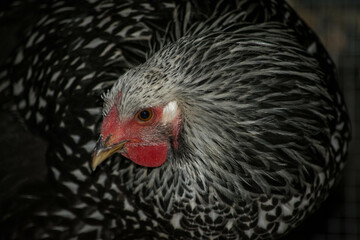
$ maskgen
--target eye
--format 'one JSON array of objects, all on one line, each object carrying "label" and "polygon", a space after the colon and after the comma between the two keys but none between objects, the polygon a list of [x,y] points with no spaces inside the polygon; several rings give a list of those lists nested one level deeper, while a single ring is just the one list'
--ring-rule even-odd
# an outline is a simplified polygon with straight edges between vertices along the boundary
[{"label": "eye", "polygon": [[148,121],[152,118],[153,114],[152,110],[150,109],[147,109],[140,111],[137,116],[139,120],[144,122]]}]

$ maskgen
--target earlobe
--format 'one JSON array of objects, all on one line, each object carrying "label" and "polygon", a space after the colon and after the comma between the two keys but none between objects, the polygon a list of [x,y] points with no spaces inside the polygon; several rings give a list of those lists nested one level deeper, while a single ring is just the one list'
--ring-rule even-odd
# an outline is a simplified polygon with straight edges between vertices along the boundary
[{"label": "earlobe", "polygon": [[178,105],[176,101],[171,101],[163,108],[162,121],[162,122],[166,123],[171,122],[179,115],[179,110]]}]

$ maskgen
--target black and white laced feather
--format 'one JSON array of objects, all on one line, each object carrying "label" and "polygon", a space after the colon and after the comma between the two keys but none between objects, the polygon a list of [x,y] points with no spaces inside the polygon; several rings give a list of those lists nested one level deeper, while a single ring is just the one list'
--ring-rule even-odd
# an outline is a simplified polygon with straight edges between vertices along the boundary
[{"label": "black and white laced feather", "polygon": [[[49,177],[39,186],[24,186],[23,192],[2,209],[0,236],[6,239],[253,239],[268,239],[281,237],[300,223],[323,202],[343,169],[350,133],[349,121],[344,101],[337,85],[334,65],[317,37],[284,1],[266,0],[200,1],[63,1],[45,1],[39,4],[36,23],[30,27],[25,40],[0,73],[0,92],[7,97],[5,104],[9,108],[18,112],[31,131],[39,133],[48,143],[47,158]],[[103,116],[115,101],[119,89],[127,93],[121,107],[123,112],[131,113],[142,107],[155,106],[176,100],[182,110],[182,128],[179,135],[179,151],[171,151],[165,164],[156,168],[142,167],[119,155],[114,156],[92,173],[89,163]],[[102,95],[104,91],[104,109],[102,113]]]}]

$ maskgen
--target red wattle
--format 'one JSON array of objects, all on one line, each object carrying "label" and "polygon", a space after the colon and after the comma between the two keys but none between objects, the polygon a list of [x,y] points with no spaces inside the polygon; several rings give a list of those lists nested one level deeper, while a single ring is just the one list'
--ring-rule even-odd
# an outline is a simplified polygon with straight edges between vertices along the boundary
[{"label": "red wattle", "polygon": [[127,151],[127,157],[135,163],[142,166],[147,167],[156,167],[160,166],[166,161],[167,157],[168,147],[166,143],[160,143],[156,145],[146,145],[130,144],[130,143],[126,145]]}]

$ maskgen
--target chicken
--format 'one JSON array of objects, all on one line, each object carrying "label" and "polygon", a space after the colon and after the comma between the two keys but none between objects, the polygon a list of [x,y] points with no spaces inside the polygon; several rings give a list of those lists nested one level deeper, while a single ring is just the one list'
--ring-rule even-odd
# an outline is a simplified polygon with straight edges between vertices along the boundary
[{"label": "chicken", "polygon": [[268,23],[233,26],[231,32],[214,32],[184,37],[162,49],[142,65],[132,69],[119,78],[110,91],[104,97],[104,119],[99,140],[95,149],[92,164],[93,169],[111,155],[118,152],[136,164],[128,166],[135,171],[130,185],[124,178],[124,187],[135,196],[135,205],[147,205],[145,215],[155,214],[156,218],[168,222],[167,229],[181,230],[191,238],[197,236],[254,238],[266,232],[267,236],[280,236],[296,225],[324,200],[343,166],[343,154],[346,148],[344,138],[337,139],[347,126],[342,108],[337,101],[339,95],[331,89],[324,73],[316,60],[308,55],[289,30],[280,24]]},{"label": "chicken", "polygon": [[[1,85],[13,98],[10,104],[15,107],[29,127],[43,135],[49,144],[47,162],[51,180],[39,189],[25,191],[4,213],[2,232],[13,238],[39,238],[162,239],[265,239],[281,237],[299,224],[324,201],[342,170],[350,137],[349,122],[344,101],[336,82],[334,66],[318,39],[284,1],[240,1],[221,1],[214,5],[209,1],[175,1],[147,3],[140,1],[128,1],[121,3],[84,1],[82,4],[64,1],[49,4],[50,12],[40,16],[25,45],[19,50],[2,76],[14,81]],[[101,115],[99,96],[104,91],[104,107]],[[101,125],[99,138],[95,146],[98,125]]]}]

